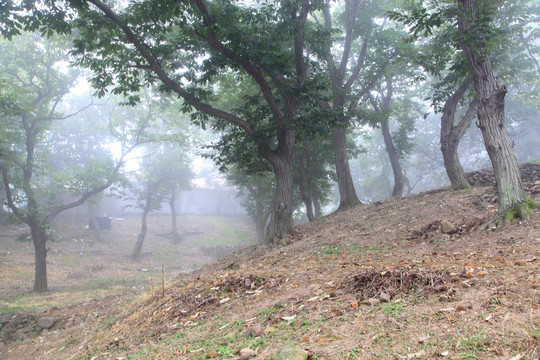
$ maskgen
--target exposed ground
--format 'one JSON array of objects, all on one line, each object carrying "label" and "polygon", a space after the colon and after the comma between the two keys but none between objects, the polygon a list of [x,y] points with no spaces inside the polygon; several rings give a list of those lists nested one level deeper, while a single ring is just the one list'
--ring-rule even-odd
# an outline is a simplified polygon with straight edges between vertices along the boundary
[{"label": "exposed ground", "polygon": [[[474,188],[466,191],[438,191],[367,205],[325,217],[312,224],[299,226],[282,244],[266,248],[250,247],[194,272],[180,275],[167,283],[163,294],[159,287],[143,294],[115,293],[113,286],[108,289],[111,296],[99,301],[89,300],[64,307],[35,310],[60,319],[56,329],[29,340],[0,345],[0,359],[220,359],[239,358],[251,348],[256,359],[293,359],[279,354],[285,346],[295,346],[314,359],[540,359],[540,211],[534,212],[526,222],[515,221],[496,231],[482,229],[496,209],[494,188]],[[17,272],[6,273],[2,264],[2,279],[13,279]],[[52,296],[66,284],[52,282]],[[2,284],[2,292],[13,288],[15,281]],[[49,260],[60,262],[63,255],[52,255]],[[117,279],[122,280],[127,273],[120,272]],[[88,290],[89,297],[100,288]]]}]

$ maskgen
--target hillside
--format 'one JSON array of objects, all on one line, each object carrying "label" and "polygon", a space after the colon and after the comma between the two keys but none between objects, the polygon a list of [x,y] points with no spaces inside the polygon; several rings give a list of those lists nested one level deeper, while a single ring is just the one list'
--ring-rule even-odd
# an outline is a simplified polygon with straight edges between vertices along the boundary
[{"label": "hillside", "polygon": [[[250,247],[192,273],[182,275],[167,283],[164,292],[157,285],[155,290],[140,297],[113,295],[99,301],[88,301],[61,308],[44,309],[39,315],[58,319],[55,326],[34,339],[0,345],[0,359],[238,359],[242,358],[265,359],[483,359],[540,359],[540,212],[536,211],[527,222],[516,221],[497,231],[485,230],[483,226],[497,209],[494,188],[479,187],[465,191],[438,190],[400,199],[374,203],[322,218],[314,223],[297,227],[291,236],[274,247]],[[534,190],[530,195],[539,202],[540,195]],[[296,350],[303,354],[291,355]]]}]

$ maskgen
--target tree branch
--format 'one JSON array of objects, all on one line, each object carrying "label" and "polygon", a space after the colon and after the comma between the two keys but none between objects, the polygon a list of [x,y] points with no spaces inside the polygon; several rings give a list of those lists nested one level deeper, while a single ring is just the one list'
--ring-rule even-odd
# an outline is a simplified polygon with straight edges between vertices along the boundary
[{"label": "tree branch", "polygon": [[221,119],[238,126],[245,131],[247,135],[254,136],[256,131],[244,120],[237,116],[221,110],[212,107],[195,99],[195,97],[173,80],[166,74],[158,60],[154,57],[149,49],[118,16],[107,6],[99,0],[84,0],[93,4],[120,28],[130,43],[134,45],[137,50],[144,58],[149,63],[149,67],[166,86],[179,95],[189,104],[199,111],[216,118]]}]

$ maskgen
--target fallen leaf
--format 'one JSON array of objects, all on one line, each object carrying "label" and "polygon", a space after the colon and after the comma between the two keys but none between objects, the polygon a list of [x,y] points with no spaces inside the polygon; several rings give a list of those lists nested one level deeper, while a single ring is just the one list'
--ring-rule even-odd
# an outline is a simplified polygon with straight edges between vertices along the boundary
[{"label": "fallen leaf", "polygon": [[292,315],[294,316],[286,316],[280,317],[281,320],[290,321],[294,320],[296,317],[296,315]]},{"label": "fallen leaf", "polygon": [[338,336],[334,335],[321,335],[316,341],[317,343],[322,344],[323,344],[338,340],[340,339]]},{"label": "fallen leaf", "polygon": [[228,297],[225,298],[220,300],[219,302],[222,304],[229,301],[231,299]]},{"label": "fallen leaf", "polygon": [[510,359],[511,360],[519,360],[523,358],[523,355],[519,354],[515,356]]},{"label": "fallen leaf", "polygon": [[449,351],[444,351],[440,353],[441,356],[445,356],[444,357],[449,355]]},{"label": "fallen leaf", "polygon": [[354,308],[358,308],[359,306],[358,302],[354,302],[350,305]]},{"label": "fallen leaf", "polygon": [[278,327],[276,326],[269,325],[269,327],[268,325],[264,331],[265,336],[267,334],[272,333],[278,330]]},{"label": "fallen leaf", "polygon": [[306,335],[302,337],[302,341],[306,343],[309,343],[311,340],[309,336]]}]

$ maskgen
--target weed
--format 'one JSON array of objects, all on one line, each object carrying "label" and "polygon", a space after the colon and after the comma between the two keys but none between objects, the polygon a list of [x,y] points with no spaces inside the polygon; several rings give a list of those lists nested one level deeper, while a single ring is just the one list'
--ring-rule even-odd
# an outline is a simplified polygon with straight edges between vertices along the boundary
[{"label": "weed", "polygon": [[399,317],[400,314],[403,310],[403,305],[400,303],[389,303],[381,306],[383,313],[388,316]]}]

